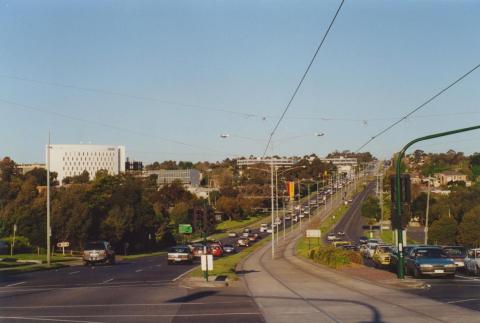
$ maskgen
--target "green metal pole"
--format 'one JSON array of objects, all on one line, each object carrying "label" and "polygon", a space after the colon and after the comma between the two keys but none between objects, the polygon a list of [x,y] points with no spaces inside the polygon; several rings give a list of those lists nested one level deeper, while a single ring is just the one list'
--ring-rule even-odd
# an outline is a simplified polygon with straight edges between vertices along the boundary
[{"label": "green metal pole", "polygon": [[418,142],[451,135],[459,133],[471,131],[480,129],[480,125],[476,126],[468,127],[434,134],[418,138],[411,141],[406,145],[403,148],[398,154],[396,164],[396,177],[395,181],[396,191],[396,210],[397,222],[401,226],[397,229],[398,241],[398,255],[397,276],[400,280],[405,278],[404,266],[403,245],[403,231],[401,227],[402,220],[401,203],[401,185],[400,181],[401,163],[407,149],[413,145]]}]

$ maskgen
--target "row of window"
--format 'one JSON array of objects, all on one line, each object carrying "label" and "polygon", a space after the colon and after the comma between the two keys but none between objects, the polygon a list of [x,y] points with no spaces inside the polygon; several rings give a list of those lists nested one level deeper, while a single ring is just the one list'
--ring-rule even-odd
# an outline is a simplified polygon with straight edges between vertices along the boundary
[{"label": "row of window", "polygon": [[64,152],[64,156],[114,156],[115,154],[115,152]]},{"label": "row of window", "polygon": [[106,166],[113,167],[115,163],[111,162],[105,162],[101,161],[103,162],[66,162],[64,167],[65,169],[65,166],[80,166],[84,165],[89,166]]},{"label": "row of window", "polygon": [[112,157],[73,157],[71,158],[67,156],[62,158],[63,161],[88,161],[86,160],[91,161],[112,161],[115,159]]}]

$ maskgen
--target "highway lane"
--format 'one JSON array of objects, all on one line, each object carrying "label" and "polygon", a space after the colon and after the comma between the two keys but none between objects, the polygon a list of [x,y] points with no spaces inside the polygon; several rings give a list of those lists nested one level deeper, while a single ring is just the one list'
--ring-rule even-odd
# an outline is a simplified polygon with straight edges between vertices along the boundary
[{"label": "highway lane", "polygon": [[179,285],[175,279],[195,266],[191,265],[167,265],[165,256],[157,256],[122,262],[112,266],[75,266],[56,270],[31,273],[6,277],[2,277],[0,283],[0,322],[10,322],[16,320],[29,321],[98,322],[243,322],[262,322],[262,317],[256,306],[246,294],[241,285],[222,290],[210,289],[187,288]]}]

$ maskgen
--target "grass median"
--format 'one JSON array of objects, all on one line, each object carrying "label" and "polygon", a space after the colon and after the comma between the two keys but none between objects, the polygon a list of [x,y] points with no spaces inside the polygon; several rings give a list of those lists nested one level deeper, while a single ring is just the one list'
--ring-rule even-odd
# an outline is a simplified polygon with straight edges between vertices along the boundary
[{"label": "grass median", "polygon": [[[229,280],[238,280],[238,276],[236,273],[236,268],[240,261],[249,255],[263,246],[271,240],[270,236],[254,244],[253,246],[246,248],[235,254],[219,258],[214,260],[214,271],[209,271],[209,275],[216,276],[227,276]],[[189,277],[203,277],[203,272],[199,266],[195,270],[190,273]]]},{"label": "grass median", "polygon": [[159,256],[167,254],[167,252],[165,251],[159,251],[157,252],[146,253],[127,255],[117,255],[116,258],[120,260],[130,260],[147,257],[154,256]]}]

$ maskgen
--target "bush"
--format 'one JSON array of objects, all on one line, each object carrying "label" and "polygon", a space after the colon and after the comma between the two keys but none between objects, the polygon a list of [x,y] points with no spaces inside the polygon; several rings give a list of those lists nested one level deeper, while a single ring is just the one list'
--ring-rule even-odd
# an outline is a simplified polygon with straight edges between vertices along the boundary
[{"label": "bush", "polygon": [[[14,253],[27,253],[32,251],[32,247],[27,237],[21,236],[16,236],[15,239]],[[0,240],[4,241],[10,245],[11,245],[13,240],[13,236],[9,236],[11,237],[5,237],[1,239]]]},{"label": "bush", "polygon": [[330,245],[324,246],[315,248],[309,251],[309,258],[318,263],[323,264],[329,267],[336,269],[343,267],[352,263],[362,263],[362,258],[358,253],[351,251],[336,248]]}]

